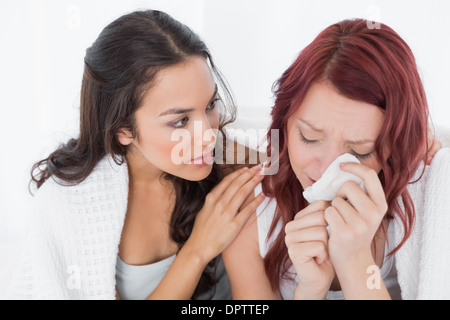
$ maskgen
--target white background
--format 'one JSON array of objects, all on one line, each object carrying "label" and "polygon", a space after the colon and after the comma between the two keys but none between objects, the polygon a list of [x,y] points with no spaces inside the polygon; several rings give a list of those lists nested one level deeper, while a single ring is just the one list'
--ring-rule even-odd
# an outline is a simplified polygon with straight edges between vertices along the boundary
[{"label": "white background", "polygon": [[346,1],[254,0],[137,0],[133,1],[105,0],[8,0],[0,3],[0,33],[1,37],[0,64],[1,129],[0,186],[0,293],[7,274],[2,268],[9,268],[13,262],[17,244],[22,239],[24,222],[30,210],[28,186],[31,165],[46,156],[59,144],[77,135],[78,121],[78,105],[84,54],[106,24],[118,17],[137,9],[157,9],[165,11],[189,26],[203,38],[211,50],[216,63],[228,80],[238,104],[238,119],[244,123],[248,119],[261,122],[261,128],[266,128],[273,99],[271,89],[274,82],[290,64],[302,48],[312,41],[319,32],[331,24],[347,18],[363,18],[380,21],[389,25],[402,36],[414,52],[427,93],[432,118],[435,124],[450,127],[450,60],[450,43],[449,28],[450,2],[445,0],[419,1],[380,1],[350,0]]}]

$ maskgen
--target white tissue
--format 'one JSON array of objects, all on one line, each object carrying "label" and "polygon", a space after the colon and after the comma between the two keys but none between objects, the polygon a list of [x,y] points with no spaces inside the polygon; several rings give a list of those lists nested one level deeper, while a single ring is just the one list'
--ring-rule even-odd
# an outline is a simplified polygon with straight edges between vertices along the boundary
[{"label": "white tissue", "polygon": [[310,203],[319,200],[331,201],[335,198],[338,191],[343,184],[348,181],[354,181],[360,185],[364,191],[364,185],[362,180],[358,177],[350,173],[342,171],[340,168],[340,163],[345,162],[351,162],[360,163],[360,161],[353,155],[346,153],[335,159],[325,171],[322,175],[322,177],[311,186],[306,188],[303,193],[304,198]]}]

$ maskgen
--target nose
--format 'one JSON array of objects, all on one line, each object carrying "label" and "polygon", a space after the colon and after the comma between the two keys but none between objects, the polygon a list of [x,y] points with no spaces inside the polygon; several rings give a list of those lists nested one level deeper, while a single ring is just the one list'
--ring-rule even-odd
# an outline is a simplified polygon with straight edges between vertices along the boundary
[{"label": "nose", "polygon": [[341,150],[336,148],[331,148],[327,150],[326,151],[319,160],[320,176],[321,177],[325,171],[335,159],[345,153]]},{"label": "nose", "polygon": [[205,118],[206,119],[194,121],[194,136],[193,140],[194,148],[194,158],[198,157],[205,153],[214,149],[216,141],[217,130],[210,127],[209,121]]}]

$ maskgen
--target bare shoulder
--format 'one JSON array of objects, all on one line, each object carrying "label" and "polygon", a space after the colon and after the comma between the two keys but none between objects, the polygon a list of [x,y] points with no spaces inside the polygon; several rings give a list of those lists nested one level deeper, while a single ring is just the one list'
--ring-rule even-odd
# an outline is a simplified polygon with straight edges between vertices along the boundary
[{"label": "bare shoulder", "polygon": [[[231,244],[237,246],[236,244],[240,242],[243,243],[238,247],[242,247],[244,245],[249,248],[258,248],[257,220],[257,211],[253,211],[248,219],[244,225],[241,231],[234,242]],[[256,197],[255,192],[251,192],[247,197],[240,209],[241,210],[253,201]]]},{"label": "bare shoulder", "polygon": [[[259,246],[257,214],[255,210],[246,223],[234,241],[222,254],[224,262],[231,284],[233,299],[279,299],[280,295],[278,291],[273,291],[265,271],[264,260],[261,256]],[[253,191],[246,200],[246,203],[249,203],[256,197]]]}]

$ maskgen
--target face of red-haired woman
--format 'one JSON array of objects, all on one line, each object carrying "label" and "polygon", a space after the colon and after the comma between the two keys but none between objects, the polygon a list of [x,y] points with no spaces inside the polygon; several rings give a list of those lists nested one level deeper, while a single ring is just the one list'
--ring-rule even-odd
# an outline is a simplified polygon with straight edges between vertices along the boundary
[{"label": "face of red-haired woman", "polygon": [[[373,169],[377,172],[381,171],[381,166],[377,159],[375,144],[384,119],[384,114],[382,109],[374,105],[349,99],[338,93],[333,86],[323,80],[312,84],[298,109],[288,120],[287,126],[288,144],[288,152],[292,168],[304,189],[311,185],[320,178],[328,166],[339,156],[345,153],[350,153],[357,157],[362,164]],[[292,105],[296,106],[295,99]]]}]

